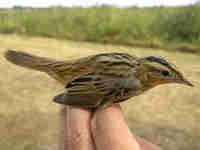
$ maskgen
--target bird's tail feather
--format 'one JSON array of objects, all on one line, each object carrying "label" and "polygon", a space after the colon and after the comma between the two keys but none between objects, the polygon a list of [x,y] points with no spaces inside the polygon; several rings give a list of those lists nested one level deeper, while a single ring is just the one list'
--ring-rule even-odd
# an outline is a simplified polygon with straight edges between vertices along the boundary
[{"label": "bird's tail feather", "polygon": [[11,50],[7,50],[5,53],[5,57],[6,59],[14,64],[18,65],[23,67],[32,69],[45,72],[49,70],[46,69],[48,69],[47,65],[50,64],[51,64],[56,61],[52,59],[41,57],[36,56],[23,52]]}]

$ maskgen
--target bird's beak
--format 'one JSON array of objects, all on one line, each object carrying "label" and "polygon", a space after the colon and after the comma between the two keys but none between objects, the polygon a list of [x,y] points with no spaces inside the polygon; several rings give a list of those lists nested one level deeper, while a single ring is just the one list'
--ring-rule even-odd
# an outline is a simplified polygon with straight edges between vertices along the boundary
[{"label": "bird's beak", "polygon": [[193,87],[194,85],[190,82],[187,80],[183,78],[181,81],[182,83],[188,86]]}]

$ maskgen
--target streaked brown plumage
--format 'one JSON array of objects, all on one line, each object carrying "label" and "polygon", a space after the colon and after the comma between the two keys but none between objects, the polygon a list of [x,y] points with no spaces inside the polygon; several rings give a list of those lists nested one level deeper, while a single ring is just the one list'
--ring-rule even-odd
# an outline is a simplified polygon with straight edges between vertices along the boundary
[{"label": "streaked brown plumage", "polygon": [[177,70],[175,66],[166,60],[159,57],[152,56],[141,58],[124,53],[107,53],[94,55],[75,60],[60,61],[53,59],[35,56],[23,52],[8,50],[5,54],[6,59],[15,64],[21,66],[45,72],[57,80],[61,83],[65,85],[67,91],[59,95],[54,98],[55,102],[62,104],[70,105],[88,108],[95,108],[101,106],[107,106],[111,104],[121,102],[126,100],[130,98],[141,94],[149,89],[161,84],[172,83],[182,83],[187,85],[192,86],[192,84],[184,78],[182,74]]}]

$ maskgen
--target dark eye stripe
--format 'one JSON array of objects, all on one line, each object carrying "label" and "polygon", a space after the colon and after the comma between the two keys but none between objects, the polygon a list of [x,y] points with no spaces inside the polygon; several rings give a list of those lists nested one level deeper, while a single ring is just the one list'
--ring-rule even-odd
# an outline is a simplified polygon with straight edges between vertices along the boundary
[{"label": "dark eye stripe", "polygon": [[163,76],[169,76],[171,74],[166,70],[162,70],[161,73]]},{"label": "dark eye stripe", "polygon": [[166,60],[162,58],[153,56],[149,56],[145,58],[147,59],[147,60],[152,62],[156,62],[163,65],[167,67],[173,71],[176,72],[176,70],[173,66],[173,64]]}]

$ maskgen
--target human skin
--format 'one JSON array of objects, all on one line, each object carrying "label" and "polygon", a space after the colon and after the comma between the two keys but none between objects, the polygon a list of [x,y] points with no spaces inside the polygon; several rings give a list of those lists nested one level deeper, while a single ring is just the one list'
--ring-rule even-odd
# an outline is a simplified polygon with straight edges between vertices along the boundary
[{"label": "human skin", "polygon": [[98,109],[93,113],[85,109],[68,106],[62,106],[60,114],[61,120],[61,130],[60,137],[59,150],[123,150],[161,150],[160,148],[145,140],[141,138],[134,136],[126,124],[124,120],[119,103],[112,106],[104,109]]}]

